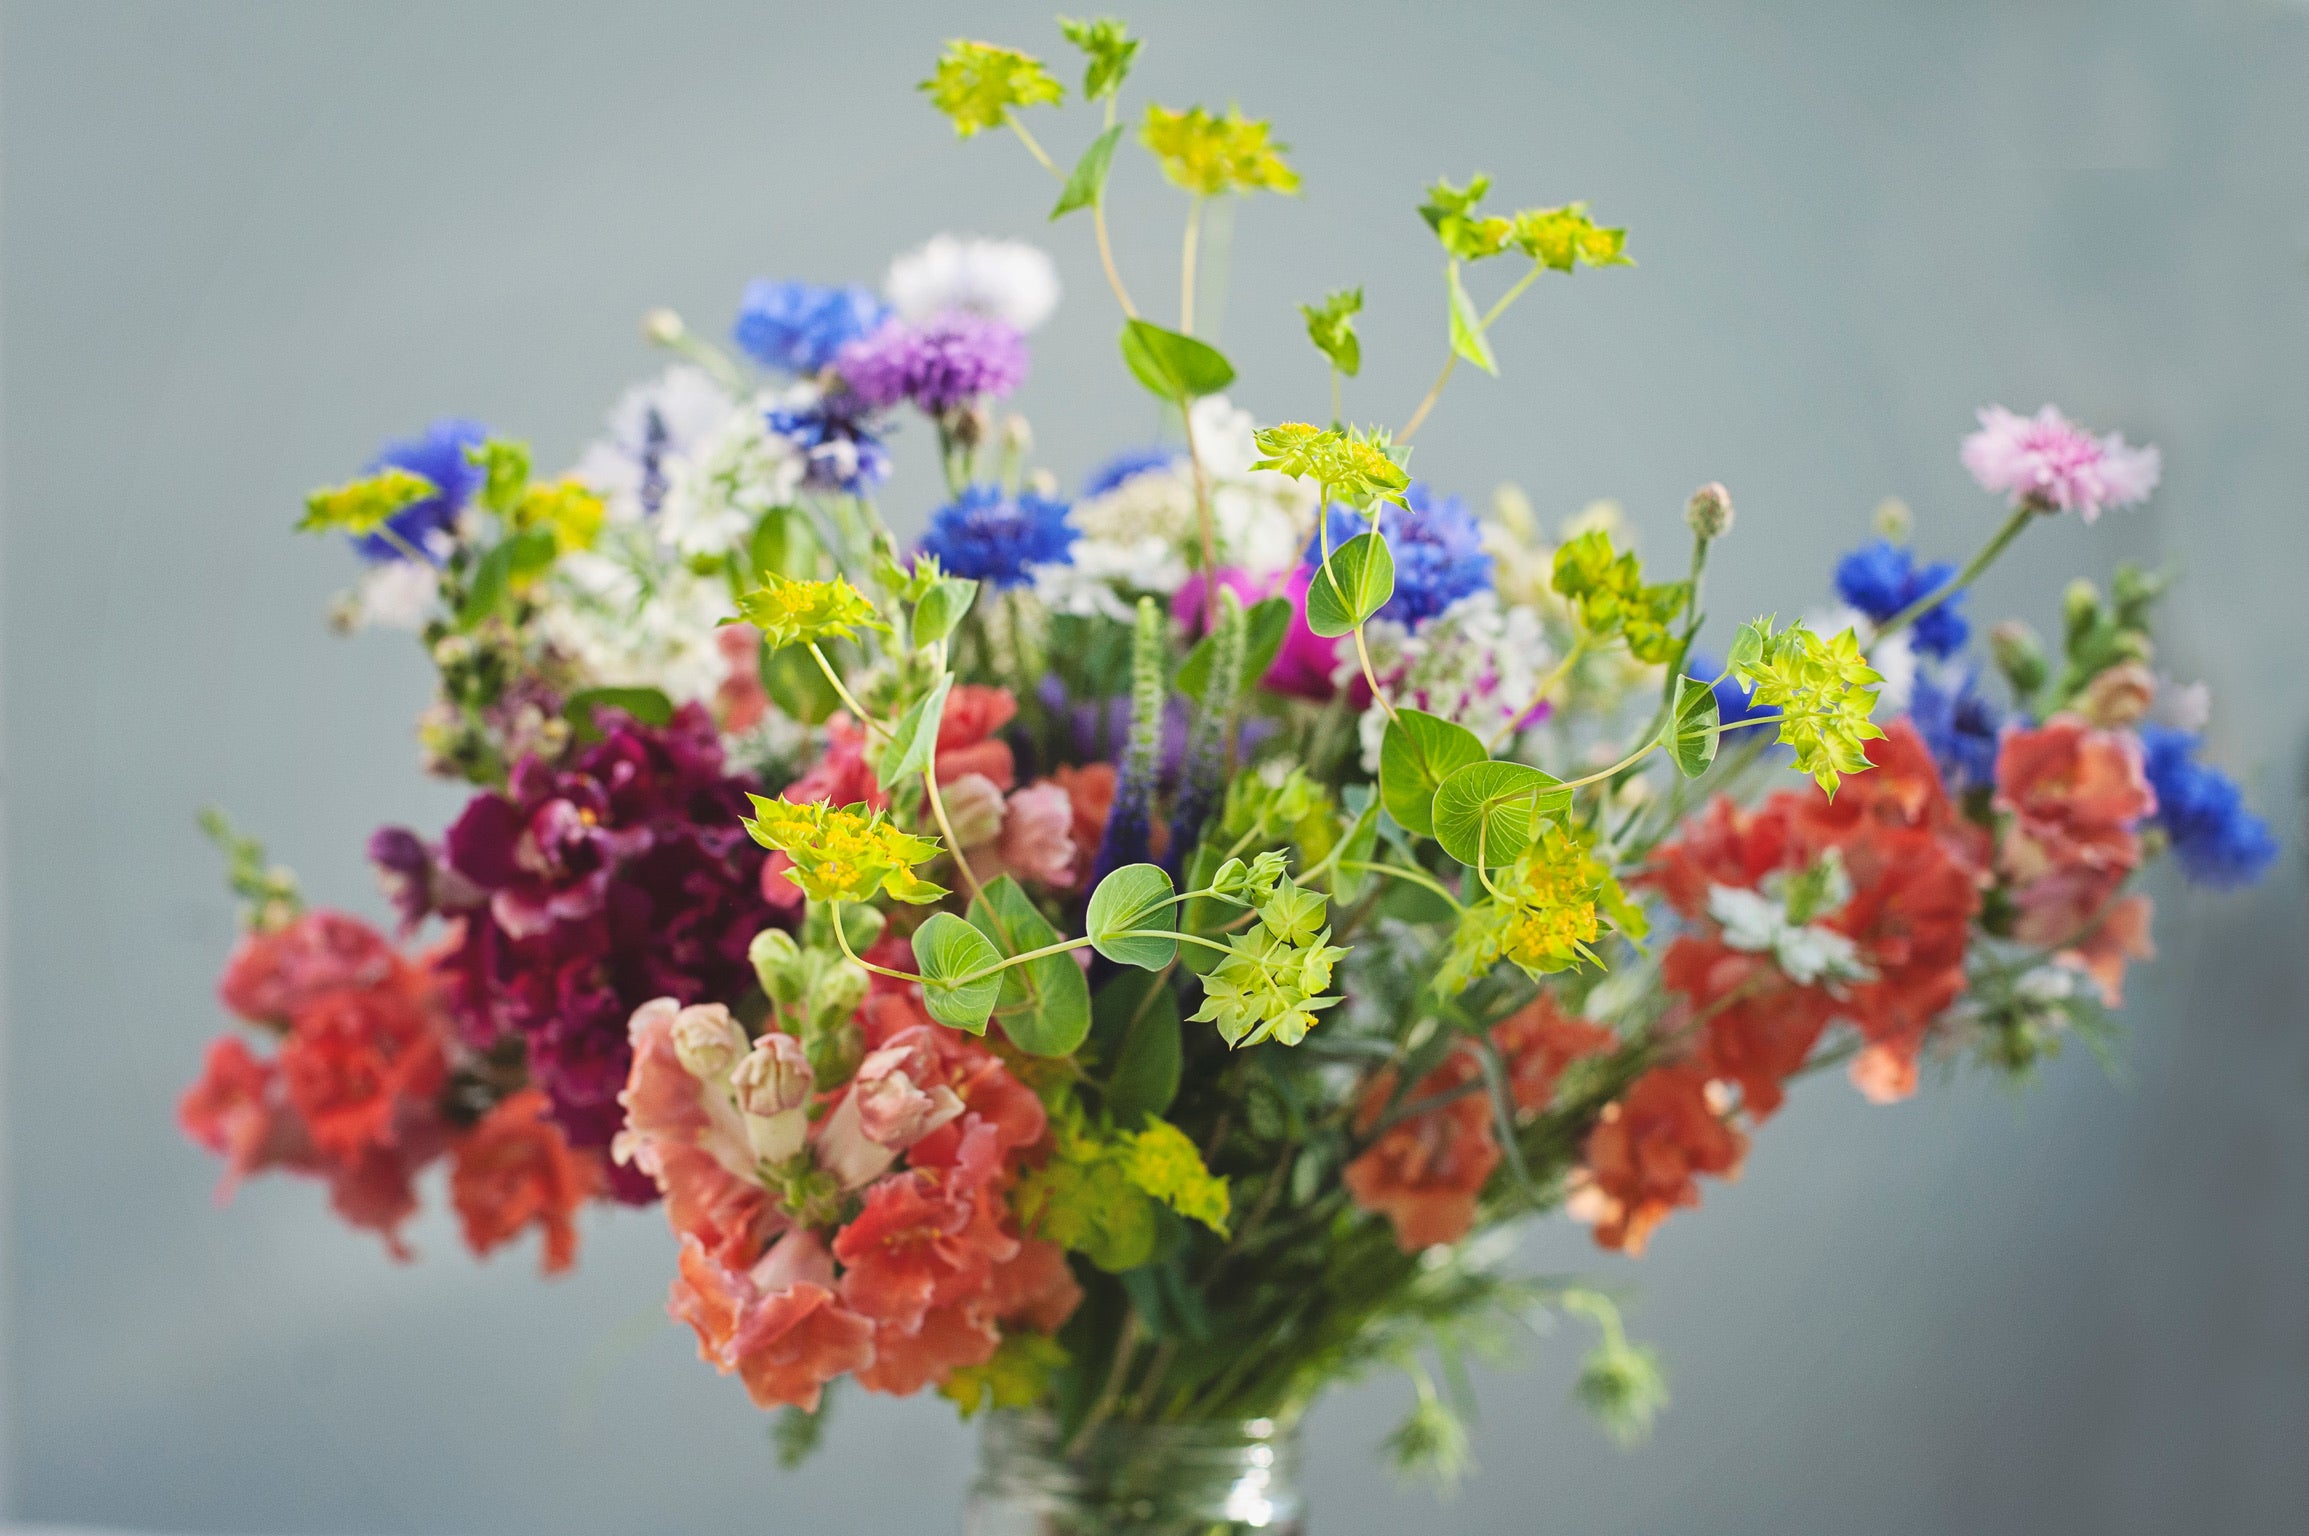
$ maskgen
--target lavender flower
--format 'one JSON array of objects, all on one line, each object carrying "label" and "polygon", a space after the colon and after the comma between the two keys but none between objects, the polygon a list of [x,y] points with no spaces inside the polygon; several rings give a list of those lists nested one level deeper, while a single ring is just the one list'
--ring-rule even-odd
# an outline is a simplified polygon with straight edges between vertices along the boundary
[{"label": "lavender flower", "polygon": [[889,313],[869,289],[858,286],[826,287],[800,282],[759,279],[747,284],[733,335],[738,345],[760,364],[798,375],[815,375],[831,364],[843,347],[874,331]]},{"label": "lavender flower", "polygon": [[466,458],[466,450],[486,440],[489,429],[474,421],[449,417],[430,424],[420,436],[388,443],[365,469],[370,475],[394,467],[423,476],[438,488],[438,494],[405,506],[385,523],[401,541],[398,545],[381,531],[353,539],[355,549],[365,561],[380,562],[407,559],[405,546],[417,549],[438,561],[436,545],[449,537],[460,512],[480,486],[483,472]]},{"label": "lavender flower", "polygon": [[955,311],[919,324],[890,320],[870,335],[843,348],[836,364],[852,390],[871,407],[886,408],[907,399],[928,415],[941,416],[981,398],[1007,396],[1023,381],[1027,370],[1027,349],[1019,331],[1001,320]]},{"label": "lavender flower", "polygon": [[1068,563],[1077,534],[1067,519],[1068,504],[1026,492],[1011,500],[992,484],[967,486],[954,502],[936,512],[918,548],[937,557],[949,573],[1008,587],[1031,583],[1034,566]]},{"label": "lavender flower", "polygon": [[1986,491],[2008,494],[2014,508],[2030,502],[2046,510],[2075,510],[2089,524],[2106,508],[2145,501],[2160,479],[2160,455],[2154,446],[2128,446],[2119,433],[2096,439],[2049,404],[2027,419],[1996,405],[1979,411],[1980,430],[1965,438],[1961,453],[1963,465]]}]

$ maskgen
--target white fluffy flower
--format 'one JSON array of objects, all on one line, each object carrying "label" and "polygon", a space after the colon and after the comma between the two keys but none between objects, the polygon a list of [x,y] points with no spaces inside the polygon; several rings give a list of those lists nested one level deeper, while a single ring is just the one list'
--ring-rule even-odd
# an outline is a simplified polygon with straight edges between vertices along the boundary
[{"label": "white fluffy flower", "polygon": [[412,560],[398,559],[371,565],[363,574],[343,610],[348,627],[358,629],[371,627],[419,631],[438,599],[438,576],[432,565]]},{"label": "white fluffy flower", "polygon": [[1107,492],[1075,503],[1068,518],[1085,539],[1127,544],[1150,539],[1177,545],[1195,535],[1196,513],[1192,482],[1183,464],[1177,468],[1149,470],[1132,476]]},{"label": "white fluffy flower", "polygon": [[[1525,711],[1551,657],[1542,619],[1532,607],[1502,605],[1496,594],[1486,589],[1457,600],[1411,635],[1394,622],[1377,618],[1364,626],[1375,672],[1386,685],[1392,700],[1457,722],[1488,742]],[[1374,704],[1360,723],[1365,766],[1375,772],[1386,714]],[[1350,640],[1340,642],[1342,674],[1359,671]]]},{"label": "white fluffy flower", "polygon": [[919,249],[894,259],[884,289],[893,306],[908,320],[923,320],[944,312],[961,310],[999,319],[1025,333],[1034,330],[1051,315],[1061,295],[1054,263],[1042,249],[1022,242],[958,237],[941,233]]},{"label": "white fluffy flower", "polygon": [[1189,577],[1186,563],[1171,542],[1155,537],[1118,541],[1084,537],[1074,543],[1070,562],[1039,564],[1031,568],[1036,595],[1051,611],[1084,616],[1102,614],[1128,624],[1134,616],[1132,605],[1121,597],[1122,590],[1168,595],[1177,591]]},{"label": "white fluffy flower", "polygon": [[712,699],[727,674],[727,663],[717,642],[717,627],[730,611],[726,584],[719,578],[699,576],[680,564],[656,562],[644,539],[627,539],[598,552],[574,552],[555,563],[538,622],[545,639],[577,666],[594,686],[655,686],[677,703]]},{"label": "white fluffy flower", "polygon": [[1708,911],[1721,927],[1723,941],[1729,948],[1750,953],[1770,953],[1779,969],[1798,986],[1823,981],[1862,980],[1871,974],[1850,937],[1816,924],[1794,925],[1781,902],[1755,890],[1717,885],[1709,889]]},{"label": "white fluffy flower", "polygon": [[613,521],[637,521],[661,505],[674,467],[692,457],[738,411],[738,404],[706,371],[693,365],[678,363],[653,380],[629,388],[608,415],[606,435],[588,446],[575,466],[575,477],[604,497]]},{"label": "white fluffy flower", "polygon": [[698,447],[694,455],[673,465],[657,531],[682,556],[717,556],[734,550],[768,509],[791,502],[806,467],[791,441],[769,430],[759,410],[734,413]]}]

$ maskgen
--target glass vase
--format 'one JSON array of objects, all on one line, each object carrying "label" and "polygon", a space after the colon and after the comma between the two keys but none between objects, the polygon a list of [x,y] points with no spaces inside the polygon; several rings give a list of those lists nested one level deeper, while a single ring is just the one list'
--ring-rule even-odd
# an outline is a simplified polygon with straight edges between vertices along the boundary
[{"label": "glass vase", "polygon": [[1306,1529],[1298,1431],[1267,1419],[1164,1425],[1106,1424],[1068,1443],[1053,1418],[1039,1413],[1000,1412],[989,1415],[982,1430],[980,1465],[966,1502],[965,1536],[1233,1536],[1254,1531],[1267,1536],[1302,1536]]}]

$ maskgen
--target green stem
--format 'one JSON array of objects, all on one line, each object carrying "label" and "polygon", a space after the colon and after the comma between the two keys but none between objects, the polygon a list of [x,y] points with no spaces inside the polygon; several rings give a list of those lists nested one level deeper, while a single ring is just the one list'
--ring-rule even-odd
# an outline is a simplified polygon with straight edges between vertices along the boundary
[{"label": "green stem", "polygon": [[842,902],[836,900],[831,903],[832,925],[838,946],[849,960],[871,973],[895,980],[917,984],[927,984],[928,979],[920,975],[895,970],[864,961],[852,950],[841,921]]},{"label": "green stem", "polygon": [[1568,675],[1589,646],[1590,638],[1584,631],[1559,664],[1539,682],[1526,704],[1505,722],[1487,745],[1486,751],[1494,754],[1515,730],[1517,722],[1531,714]]},{"label": "green stem", "polygon": [[1466,908],[1445,886],[1424,871],[1414,871],[1398,864],[1355,860],[1342,860],[1337,867],[1345,869],[1357,869],[1376,874],[1384,874],[1422,886],[1444,899],[1458,912],[1464,913]]},{"label": "green stem", "polygon": [[[1328,582],[1343,611],[1352,612],[1353,606],[1348,600],[1333,568],[1329,530],[1330,486],[1317,481],[1319,532],[1322,556],[1321,573]],[[1379,684],[1369,655],[1362,620],[1357,620],[1352,631],[1360,666],[1369,689],[1392,723],[1399,719],[1394,707]]]},{"label": "green stem", "polygon": [[1198,194],[1192,196],[1185,226],[1182,260],[1181,319],[1181,333],[1193,335],[1194,326],[1197,254],[1204,197]]},{"label": "green stem", "polygon": [[1199,452],[1192,420],[1191,401],[1182,395],[1178,401],[1185,441],[1189,456],[1195,498],[1204,583],[1199,620],[1207,619],[1214,605],[1217,576],[1214,522],[1207,476]]},{"label": "green stem", "polygon": [[[1459,355],[1453,350],[1434,382],[1419,403],[1406,425],[1393,439],[1397,442],[1408,442],[1431,412],[1457,366]],[[1542,269],[1535,261],[1530,270],[1509,289],[1481,318],[1476,328],[1478,336],[1483,334],[1532,283]]]},{"label": "green stem", "polygon": [[2040,512],[2034,501],[2024,501],[1990,539],[1954,577],[1896,614],[1877,629],[1870,643],[1870,650],[1894,634],[1907,627],[1957,591],[1969,585],[1993,563]]},{"label": "green stem", "polygon": [[856,700],[823,653],[815,640],[804,643],[842,701],[865,726],[888,740],[893,734],[888,727],[874,717]]},{"label": "green stem", "polygon": [[[933,761],[923,769],[923,779],[929,804],[935,821],[944,839],[973,902],[983,900],[984,891],[950,824],[935,775],[935,753],[933,749]],[[925,721],[925,728],[936,732],[937,721]]]},{"label": "green stem", "polygon": [[1066,176],[1014,113],[1005,112],[1005,122],[1011,127],[1033,156],[1045,169],[1063,182]]}]

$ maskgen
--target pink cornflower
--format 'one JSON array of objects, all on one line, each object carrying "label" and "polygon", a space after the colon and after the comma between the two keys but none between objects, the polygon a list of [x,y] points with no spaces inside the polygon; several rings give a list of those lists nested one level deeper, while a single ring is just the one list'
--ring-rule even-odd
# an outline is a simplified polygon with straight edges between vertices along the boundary
[{"label": "pink cornflower", "polygon": [[1994,405],[1977,413],[1981,429],[1964,439],[1961,462],[1985,490],[2008,494],[2014,507],[2030,502],[2046,510],[2075,510],[2089,524],[2106,508],[2145,501],[2160,479],[2160,455],[2154,446],[2133,447],[2115,432],[2099,439],[2066,419],[2057,408],[2047,404],[2031,419]]}]

